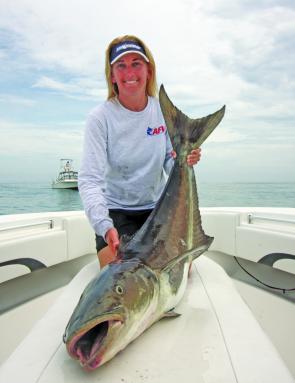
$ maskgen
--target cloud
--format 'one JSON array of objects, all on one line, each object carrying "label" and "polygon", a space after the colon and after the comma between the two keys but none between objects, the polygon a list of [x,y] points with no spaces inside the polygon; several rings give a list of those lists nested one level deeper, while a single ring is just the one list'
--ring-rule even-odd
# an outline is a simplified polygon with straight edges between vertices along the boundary
[{"label": "cloud", "polygon": [[0,123],[0,132],[1,136],[0,145],[0,156],[13,155],[20,157],[23,155],[35,155],[39,154],[40,156],[61,154],[59,155],[63,156],[64,151],[76,157],[80,155],[82,146],[84,123],[70,122],[56,126],[54,131],[50,125],[48,125],[21,123],[14,123],[2,120]]},{"label": "cloud", "polygon": [[76,90],[75,87],[71,86],[71,85],[60,82],[45,76],[44,76],[38,80],[32,87],[38,88],[49,89],[57,90],[62,91],[71,91]]},{"label": "cloud", "polygon": [[215,16],[218,21],[222,34],[221,40],[227,43],[228,47],[228,60],[218,51],[212,55],[213,62],[220,67],[226,72],[235,73],[249,83],[259,84],[267,89],[280,90],[284,91],[290,88],[290,84],[286,84],[286,75],[291,78],[290,74],[295,74],[295,70],[292,63],[295,56],[294,49],[295,42],[294,40],[295,28],[294,23],[295,9],[285,7],[276,5],[276,6],[255,9],[251,8],[244,14],[242,19],[235,16],[228,18],[222,18]]},{"label": "cloud", "polygon": [[37,80],[37,82],[32,85],[32,88],[36,88],[48,90],[57,92],[65,95],[72,98],[88,100],[103,100],[106,98],[107,92],[106,86],[103,83],[103,85],[97,81],[92,80],[88,78],[76,78],[68,82],[61,81],[51,78],[47,76],[43,76]]},{"label": "cloud", "polygon": [[237,132],[232,129],[225,128],[223,127],[218,128],[212,134],[208,140],[209,141],[208,145],[212,145],[213,143],[222,144],[235,143],[240,141],[241,143],[245,137],[246,136],[241,133]]},{"label": "cloud", "polygon": [[7,53],[3,50],[0,49],[0,60],[3,61],[7,58]]},{"label": "cloud", "polygon": [[27,107],[31,107],[35,105],[35,100],[29,98],[21,97],[15,95],[9,94],[0,94],[0,103],[11,104],[16,104],[21,105]]},{"label": "cloud", "polygon": [[[57,117],[50,125],[46,119],[55,105],[59,102],[59,119],[64,110],[63,120],[69,119],[75,123],[73,111],[80,110],[74,115],[82,132],[82,121],[85,116],[82,104],[91,108],[95,102],[102,102],[106,96],[106,87],[104,77],[104,57],[106,46],[114,37],[128,33],[139,35],[150,47],[156,59],[159,83],[163,83],[173,102],[191,117],[200,117],[212,113],[226,103],[227,109],[224,120],[205,145],[215,155],[228,160],[227,166],[231,166],[238,156],[240,164],[255,163],[257,168],[262,164],[261,152],[268,158],[262,165],[273,169],[271,154],[277,144],[281,162],[285,158],[286,170],[291,159],[290,148],[294,143],[295,103],[294,99],[295,81],[295,38],[295,9],[294,2],[285,0],[240,0],[173,0],[169,1],[142,0],[140,10],[135,0],[127,0],[120,4],[112,0],[103,3],[92,0],[74,0],[69,4],[55,0],[48,2],[39,2],[35,0],[2,0],[2,10],[0,14],[0,37],[2,41],[0,53],[0,84],[4,84],[0,100],[2,107],[7,103],[16,105],[16,109],[6,121],[14,135],[5,130],[5,140],[0,145],[4,152],[15,139],[19,153],[23,149],[27,154],[31,135],[32,143],[47,153],[68,139],[76,152],[81,151],[81,139],[70,135],[70,126],[64,132]],[[40,105],[47,110],[42,120],[39,112],[40,125],[36,125],[34,118]],[[13,125],[14,114],[24,120],[22,125]],[[22,111],[24,106],[34,110],[35,114]],[[45,130],[49,134],[46,148]]]}]

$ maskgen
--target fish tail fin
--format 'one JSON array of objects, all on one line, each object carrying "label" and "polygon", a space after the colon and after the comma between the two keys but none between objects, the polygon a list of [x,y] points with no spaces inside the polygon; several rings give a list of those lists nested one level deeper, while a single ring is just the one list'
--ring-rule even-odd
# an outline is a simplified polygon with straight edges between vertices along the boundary
[{"label": "fish tail fin", "polygon": [[159,101],[173,147],[178,155],[184,150],[186,154],[193,149],[200,147],[201,145],[221,121],[225,112],[225,106],[216,112],[203,118],[192,119],[187,116],[177,108],[173,104],[166,93],[163,85],[161,85],[159,95]]}]

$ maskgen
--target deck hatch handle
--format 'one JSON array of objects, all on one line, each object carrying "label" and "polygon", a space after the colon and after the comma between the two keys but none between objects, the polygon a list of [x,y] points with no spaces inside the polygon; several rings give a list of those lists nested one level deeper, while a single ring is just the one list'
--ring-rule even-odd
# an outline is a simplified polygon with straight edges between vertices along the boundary
[{"label": "deck hatch handle", "polygon": [[47,221],[42,221],[40,222],[27,224],[10,226],[8,227],[0,228],[0,232],[8,231],[17,229],[28,228],[38,226],[48,225],[49,230],[54,228],[54,222],[53,220],[49,220]]},{"label": "deck hatch handle", "polygon": [[288,223],[295,224],[295,220],[290,219],[278,218],[267,217],[258,215],[248,214],[248,223],[251,224],[253,223],[253,220],[264,220],[274,222]]}]

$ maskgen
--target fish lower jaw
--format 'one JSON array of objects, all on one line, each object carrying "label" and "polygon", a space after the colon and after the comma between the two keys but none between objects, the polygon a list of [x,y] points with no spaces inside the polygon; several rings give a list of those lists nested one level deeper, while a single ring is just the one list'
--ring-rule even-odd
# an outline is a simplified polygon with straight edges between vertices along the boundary
[{"label": "fish lower jaw", "polygon": [[81,367],[86,371],[92,371],[96,369],[104,363],[101,356],[97,356],[91,361],[92,362],[88,361],[84,363],[80,362]]},{"label": "fish lower jaw", "polygon": [[111,333],[119,329],[123,325],[121,320],[110,320],[99,323],[95,325],[91,328],[75,336],[67,347],[69,353],[72,358],[79,360],[80,365],[86,370],[93,370],[97,368],[105,362],[104,354],[106,349],[106,344]]}]

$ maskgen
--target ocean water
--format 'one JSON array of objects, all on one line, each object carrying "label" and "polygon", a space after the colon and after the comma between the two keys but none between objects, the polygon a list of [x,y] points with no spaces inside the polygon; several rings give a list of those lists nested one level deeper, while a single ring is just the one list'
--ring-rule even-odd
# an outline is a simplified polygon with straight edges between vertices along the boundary
[{"label": "ocean water", "polygon": [[[255,207],[291,207],[295,208],[295,183],[200,183],[199,181],[198,186],[199,202],[201,207],[239,207],[244,206]],[[44,183],[0,183],[0,215],[40,212],[82,210],[83,209],[80,197],[78,191],[51,189],[51,184],[42,182]]]}]

